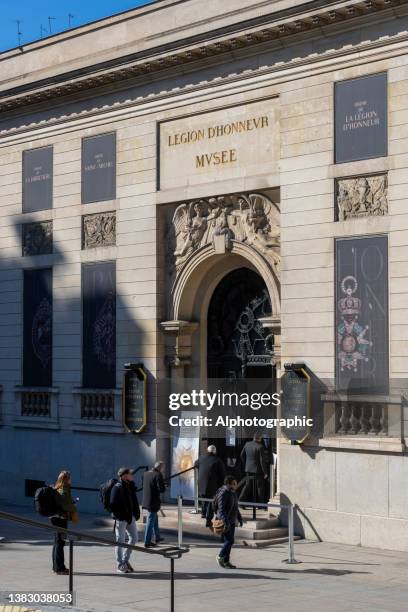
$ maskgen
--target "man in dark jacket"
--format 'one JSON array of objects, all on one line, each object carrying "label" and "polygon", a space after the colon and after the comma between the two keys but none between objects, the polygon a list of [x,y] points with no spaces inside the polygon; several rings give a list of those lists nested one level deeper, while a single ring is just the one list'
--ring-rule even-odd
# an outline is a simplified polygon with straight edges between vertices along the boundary
[{"label": "man in dark jacket", "polygon": [[[115,535],[117,543],[126,542],[126,533],[128,537],[128,544],[136,544],[138,540],[137,526],[136,522],[140,517],[140,510],[136,492],[136,487],[133,481],[133,471],[129,468],[123,467],[118,470],[119,481],[112,488],[110,498],[110,504],[113,516],[115,519]],[[128,573],[134,571],[129,561],[132,550],[119,546],[115,548],[118,573]]]},{"label": "man in dark jacket", "polygon": [[231,569],[236,569],[236,566],[230,563],[230,554],[234,541],[235,529],[237,522],[241,527],[243,523],[238,504],[238,499],[236,494],[237,482],[233,476],[226,476],[224,484],[216,493],[214,501],[214,510],[217,518],[223,520],[225,525],[224,532],[222,536],[223,545],[219,554],[216,558],[220,567]]},{"label": "man in dark jacket", "polygon": [[[208,498],[213,498],[216,492],[223,484],[225,476],[225,467],[223,461],[216,456],[216,449],[215,445],[210,445],[207,450],[206,454],[202,455],[195,463],[198,473],[198,493],[199,497]],[[206,519],[206,527],[212,527],[211,521],[213,517],[212,502],[202,502],[202,509],[201,516]]]},{"label": "man in dark jacket", "polygon": [[146,548],[156,546],[151,540],[154,532],[156,544],[164,539],[160,535],[158,520],[158,512],[161,506],[161,495],[165,490],[165,486],[162,472],[164,467],[163,461],[157,461],[152,470],[145,472],[143,480],[143,508],[148,509],[148,516],[145,529],[144,544]]},{"label": "man in dark jacket", "polygon": [[240,458],[242,464],[246,475],[246,482],[239,499],[243,501],[256,502],[264,502],[264,482],[268,477],[268,469],[265,456],[265,450],[262,443],[262,439],[259,434],[255,434],[252,441],[246,443],[241,453]]}]

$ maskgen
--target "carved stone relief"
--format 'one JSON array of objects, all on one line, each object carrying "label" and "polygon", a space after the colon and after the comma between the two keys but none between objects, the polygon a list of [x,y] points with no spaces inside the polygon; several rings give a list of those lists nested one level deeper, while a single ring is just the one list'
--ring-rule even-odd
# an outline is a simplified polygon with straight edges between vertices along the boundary
[{"label": "carved stone relief", "polygon": [[106,212],[104,213],[100,213],[83,216],[83,249],[89,249],[104,246],[111,246],[116,244],[116,212]]},{"label": "carved stone relief", "polygon": [[39,222],[24,224],[22,227],[22,252],[23,256],[29,256],[51,254],[53,249],[53,228],[52,221],[45,221],[43,222]]},{"label": "carved stone relief", "polygon": [[380,216],[388,214],[387,181],[387,174],[380,174],[365,177],[361,177],[342,179],[338,179],[336,183],[336,197],[337,217],[340,222],[350,218],[355,218],[371,216]]},{"label": "carved stone relief", "polygon": [[250,245],[264,255],[278,271],[280,259],[280,208],[265,195],[260,193],[238,194],[198,199],[181,204],[176,208],[168,229],[167,244],[169,245],[168,262],[170,268],[175,268],[176,276],[190,256],[203,246],[212,243],[217,254],[231,250],[233,241],[238,241]]}]

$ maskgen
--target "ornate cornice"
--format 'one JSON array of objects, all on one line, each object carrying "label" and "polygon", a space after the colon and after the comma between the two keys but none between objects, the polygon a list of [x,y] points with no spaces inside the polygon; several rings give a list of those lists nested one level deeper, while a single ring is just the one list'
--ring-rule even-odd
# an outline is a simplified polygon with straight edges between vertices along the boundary
[{"label": "ornate cornice", "polygon": [[214,58],[255,52],[274,40],[284,46],[286,39],[294,40],[308,32],[322,31],[331,26],[355,21],[359,18],[377,14],[385,17],[388,10],[408,5],[408,0],[347,0],[336,2],[327,2],[326,6],[312,11],[306,11],[301,14],[280,19],[274,19],[271,23],[253,27],[248,24],[239,32],[232,35],[212,37],[210,32],[206,41],[193,45],[184,45],[182,40],[177,49],[169,52],[153,53],[147,57],[132,59],[112,68],[93,66],[93,72],[84,76],[76,76],[66,75],[66,79],[58,83],[48,83],[40,86],[34,83],[29,91],[19,93],[11,90],[0,97],[0,112],[10,111],[64,96],[76,95],[91,90],[122,83],[130,79],[144,79],[181,66],[193,66]]}]

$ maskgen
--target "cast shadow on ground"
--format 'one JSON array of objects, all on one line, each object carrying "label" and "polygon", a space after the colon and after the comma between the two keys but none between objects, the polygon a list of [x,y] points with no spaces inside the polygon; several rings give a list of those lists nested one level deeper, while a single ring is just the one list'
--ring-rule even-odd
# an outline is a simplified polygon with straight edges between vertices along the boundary
[{"label": "cast shadow on ground", "polygon": [[[179,572],[176,567],[175,577],[177,581],[182,580],[211,580],[227,578],[230,579],[249,579],[270,580],[277,581],[288,580],[288,578],[283,578],[279,577],[275,578],[258,574],[244,574],[236,572],[227,571],[223,573],[221,572],[205,572],[201,573],[195,572]],[[138,579],[142,578],[152,580],[169,580],[169,572],[149,570],[145,571],[136,571],[132,574],[119,574],[115,572],[102,572],[98,573],[94,572],[74,572],[74,576],[108,577],[107,576],[130,579]]]}]

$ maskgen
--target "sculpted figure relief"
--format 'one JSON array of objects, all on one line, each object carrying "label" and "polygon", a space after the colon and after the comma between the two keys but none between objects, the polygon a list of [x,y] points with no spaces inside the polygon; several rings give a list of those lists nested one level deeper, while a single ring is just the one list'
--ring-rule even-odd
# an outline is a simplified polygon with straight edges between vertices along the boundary
[{"label": "sculpted figure relief", "polygon": [[337,202],[338,218],[340,222],[353,217],[380,216],[388,213],[387,187],[387,176],[383,174],[374,176],[353,178],[349,179],[339,179],[337,183]]},{"label": "sculpted figure relief", "polygon": [[263,194],[253,193],[246,195],[229,195],[197,200],[179,205],[173,215],[170,231],[173,235],[173,242],[172,254],[175,261],[176,270],[179,270],[190,255],[201,247],[215,241],[215,237],[224,236],[225,250],[230,250],[233,240],[247,243],[265,255],[278,270],[280,259],[279,252],[280,248],[279,207]]}]

